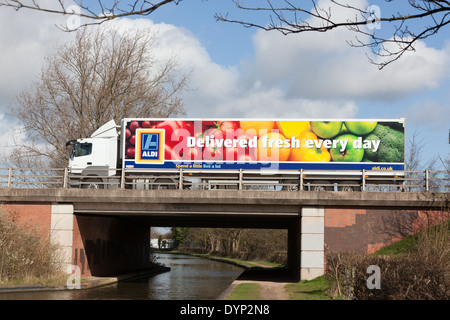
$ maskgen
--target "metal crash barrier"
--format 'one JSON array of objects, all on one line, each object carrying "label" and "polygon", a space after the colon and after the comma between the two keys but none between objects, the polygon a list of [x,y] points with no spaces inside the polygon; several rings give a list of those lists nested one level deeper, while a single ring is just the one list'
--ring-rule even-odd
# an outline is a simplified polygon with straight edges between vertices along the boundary
[{"label": "metal crash barrier", "polygon": [[0,188],[79,188],[102,189],[134,189],[138,190],[151,189],[162,190],[166,189],[215,190],[254,190],[299,191],[364,191],[387,192],[450,192],[450,171],[434,171],[430,170],[418,171],[382,172],[378,171],[340,171],[335,176],[328,171],[291,170],[261,174],[258,170],[229,170],[225,171],[189,170],[183,169],[154,171],[146,173],[120,169],[84,170],[82,174],[73,174],[66,168],[0,168]]}]

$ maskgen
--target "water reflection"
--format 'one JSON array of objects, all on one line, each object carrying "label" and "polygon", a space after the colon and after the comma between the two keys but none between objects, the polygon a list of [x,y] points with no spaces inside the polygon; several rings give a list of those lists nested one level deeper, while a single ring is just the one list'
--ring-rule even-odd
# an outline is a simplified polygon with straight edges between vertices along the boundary
[{"label": "water reflection", "polygon": [[0,300],[63,300],[108,299],[141,300],[209,300],[216,299],[231,283],[235,279],[243,272],[243,269],[232,265],[184,255],[162,254],[157,254],[158,261],[163,264],[171,268],[171,271],[149,277],[126,281],[102,287],[85,290],[52,291],[40,292],[6,293],[0,293]]}]

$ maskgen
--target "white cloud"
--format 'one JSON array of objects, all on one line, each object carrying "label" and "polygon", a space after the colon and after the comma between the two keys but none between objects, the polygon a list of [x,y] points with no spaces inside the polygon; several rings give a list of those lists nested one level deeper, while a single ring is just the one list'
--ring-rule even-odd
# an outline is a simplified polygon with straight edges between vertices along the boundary
[{"label": "white cloud", "polygon": [[61,43],[71,38],[74,34],[63,32],[54,26],[63,23],[68,18],[55,15],[50,15],[40,14],[34,11],[21,10],[17,12],[10,9],[2,7],[0,11],[0,45],[2,49],[0,52],[0,111],[5,111],[13,100],[15,96],[36,80],[42,67],[44,57],[50,54],[54,51],[56,44]]},{"label": "white cloud", "polygon": [[436,87],[444,77],[448,76],[450,57],[450,45],[441,50],[428,47],[421,41],[417,42],[414,52],[407,52],[397,61],[380,70],[375,65],[370,64],[365,54],[366,49],[352,47],[346,42],[356,35],[345,28],[324,33],[309,33],[285,36],[276,32],[258,31],[254,37],[255,57],[255,63],[253,67],[254,77],[263,81],[263,85],[269,87],[282,83],[286,88],[287,96],[292,97],[299,97],[311,99],[341,98],[350,99],[364,99],[381,100],[401,97],[422,90]]},{"label": "white cloud", "polygon": [[135,24],[141,27],[151,27],[157,30],[158,40],[158,46],[155,52],[155,57],[162,59],[175,55],[180,63],[180,69],[192,73],[189,86],[191,90],[187,92],[184,99],[189,117],[256,118],[274,117],[293,118],[301,118],[325,116],[330,117],[353,117],[357,111],[356,105],[350,101],[312,99],[308,99],[297,96],[290,97],[283,87],[279,85],[282,81],[268,85],[266,79],[260,78],[257,73],[247,74],[260,67],[258,63],[248,62],[242,66],[226,67],[219,65],[213,61],[204,47],[192,33],[185,29],[166,24],[154,24],[149,20],[138,20],[120,19],[111,24],[116,28],[125,28]]},{"label": "white cloud", "polygon": [[5,160],[13,150],[16,143],[24,140],[24,136],[18,127],[8,119],[2,114],[0,114],[0,129],[1,127],[0,136],[0,166],[6,166],[3,164]]}]

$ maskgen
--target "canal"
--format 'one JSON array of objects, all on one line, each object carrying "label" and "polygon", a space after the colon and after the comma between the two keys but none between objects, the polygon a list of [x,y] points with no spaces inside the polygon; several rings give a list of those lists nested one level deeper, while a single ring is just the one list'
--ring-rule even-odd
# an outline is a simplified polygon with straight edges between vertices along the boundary
[{"label": "canal", "polygon": [[242,273],[243,269],[233,265],[185,255],[171,254],[156,254],[158,261],[164,265],[170,267],[171,271],[138,279],[123,281],[102,287],[83,290],[24,292],[0,293],[0,300],[115,300],[214,300]]}]

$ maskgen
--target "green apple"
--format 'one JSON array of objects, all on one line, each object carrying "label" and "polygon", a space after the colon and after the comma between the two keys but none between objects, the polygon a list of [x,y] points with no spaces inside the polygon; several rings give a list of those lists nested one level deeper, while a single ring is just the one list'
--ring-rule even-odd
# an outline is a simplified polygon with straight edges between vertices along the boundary
[{"label": "green apple", "polygon": [[311,129],[318,137],[326,139],[328,138],[332,138],[339,134],[342,126],[342,122],[334,121],[310,121]]},{"label": "green apple", "polygon": [[350,133],[350,131],[346,128],[345,124],[345,122],[342,126],[340,133],[341,135],[343,134]]},{"label": "green apple", "polygon": [[346,128],[352,133],[360,136],[365,135],[373,131],[377,125],[377,121],[346,121],[345,124]]},{"label": "green apple", "polygon": [[333,161],[340,162],[361,162],[364,156],[364,148],[354,148],[353,143],[359,138],[352,134],[343,134],[333,139],[338,142],[335,147],[330,149],[330,154]]}]

